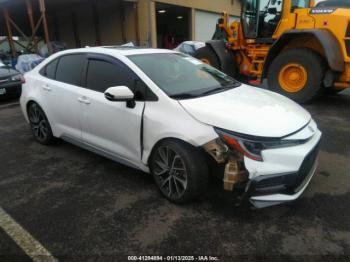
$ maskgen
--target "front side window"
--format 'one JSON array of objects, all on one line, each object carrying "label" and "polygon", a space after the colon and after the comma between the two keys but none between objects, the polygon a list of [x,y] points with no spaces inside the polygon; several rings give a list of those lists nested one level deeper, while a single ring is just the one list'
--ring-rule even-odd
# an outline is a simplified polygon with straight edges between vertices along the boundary
[{"label": "front side window", "polygon": [[57,69],[56,74],[56,80],[62,82],[73,85],[80,86],[81,84],[81,78],[85,61],[85,59],[86,59],[84,54],[73,54],[69,55],[66,55],[62,56],[59,60]]},{"label": "front side window", "polygon": [[310,0],[292,0],[291,9],[292,13],[295,9],[300,8],[308,8],[310,4]]},{"label": "front side window", "polygon": [[133,90],[134,83],[134,78],[130,74],[130,70],[123,66],[110,63],[106,61],[96,60],[91,59],[89,61],[86,80],[86,84],[87,88],[95,91],[102,92],[111,87],[118,86],[126,86]]},{"label": "front side window", "polygon": [[225,74],[202,62],[186,55],[174,53],[157,53],[155,54],[129,55],[129,59],[134,63],[160,88],[170,97],[181,99],[196,97],[218,92],[238,86],[240,83]]}]

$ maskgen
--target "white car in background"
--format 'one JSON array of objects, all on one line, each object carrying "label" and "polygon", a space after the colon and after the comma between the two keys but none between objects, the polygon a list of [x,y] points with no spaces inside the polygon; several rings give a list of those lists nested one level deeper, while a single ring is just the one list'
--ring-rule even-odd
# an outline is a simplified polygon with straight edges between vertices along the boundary
[{"label": "white car in background", "polygon": [[193,41],[187,41],[183,42],[174,49],[174,51],[180,52],[186,54],[193,56],[197,50],[205,46],[206,45],[205,42]]},{"label": "white car in background", "polygon": [[254,206],[259,208],[297,199],[306,188],[316,169],[316,162],[321,134],[309,113],[292,101],[278,94],[242,84],[219,71],[189,56],[171,50],[143,49],[128,47],[98,47],[63,51],[51,56],[25,75],[21,104],[24,115],[30,125],[35,139],[42,144],[49,144],[57,137],[114,160],[152,174],[159,189],[164,196],[175,203],[184,203],[205,192],[208,181],[208,175],[214,173],[222,177],[225,191],[243,187],[243,194]]}]

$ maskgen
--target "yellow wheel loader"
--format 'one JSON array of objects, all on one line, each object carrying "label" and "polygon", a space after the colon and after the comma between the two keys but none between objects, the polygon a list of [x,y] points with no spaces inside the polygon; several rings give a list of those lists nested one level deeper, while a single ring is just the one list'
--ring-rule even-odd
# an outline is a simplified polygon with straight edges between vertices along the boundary
[{"label": "yellow wheel loader", "polygon": [[[346,8],[350,0],[327,0],[316,6],[314,0],[242,0],[242,7],[241,20],[229,23],[229,17],[225,12],[219,20],[212,40],[206,42],[206,46],[198,50],[193,56],[203,61],[238,79],[249,79],[258,83],[266,79],[270,90],[280,93],[300,103],[305,103],[319,93],[336,93],[350,86],[350,9]],[[332,6],[332,1],[344,1],[344,5]]]}]

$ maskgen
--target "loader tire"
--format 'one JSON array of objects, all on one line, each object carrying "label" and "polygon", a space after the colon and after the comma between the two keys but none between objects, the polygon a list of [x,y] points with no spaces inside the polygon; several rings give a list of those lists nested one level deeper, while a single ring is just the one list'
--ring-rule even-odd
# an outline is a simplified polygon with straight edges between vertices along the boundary
[{"label": "loader tire", "polygon": [[281,54],[274,59],[268,71],[268,89],[286,96],[298,103],[305,103],[309,101],[318,94],[322,87],[326,68],[323,58],[317,53],[312,50],[304,48],[297,48],[295,49],[291,49]]},{"label": "loader tire", "polygon": [[196,51],[193,56],[199,60],[200,60],[205,63],[210,65],[215,68],[219,70],[221,70],[221,65],[219,59],[213,50],[208,46],[204,46]]}]

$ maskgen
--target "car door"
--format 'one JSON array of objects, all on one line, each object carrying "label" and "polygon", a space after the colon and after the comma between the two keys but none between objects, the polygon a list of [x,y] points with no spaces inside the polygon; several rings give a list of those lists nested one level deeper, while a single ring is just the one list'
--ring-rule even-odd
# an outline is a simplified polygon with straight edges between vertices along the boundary
[{"label": "car door", "polygon": [[47,110],[48,117],[56,132],[58,137],[66,137],[81,140],[81,115],[82,105],[79,101],[82,97],[81,93],[83,89],[81,86],[82,75],[84,66],[86,61],[85,54],[71,54],[62,56],[50,63],[40,72],[45,79],[41,84],[42,91],[46,110]]},{"label": "car door", "polygon": [[86,78],[84,95],[88,101],[83,110],[82,125],[82,135],[84,142],[110,155],[116,156],[120,160],[125,160],[130,164],[140,163],[141,159],[141,126],[143,110],[145,105],[145,101],[135,101],[135,103],[119,102],[113,102],[106,99],[103,92],[108,88],[115,86],[128,86],[133,92],[136,79],[136,75],[124,64],[118,60],[107,56],[90,54],[88,57],[88,62],[86,70]]}]

